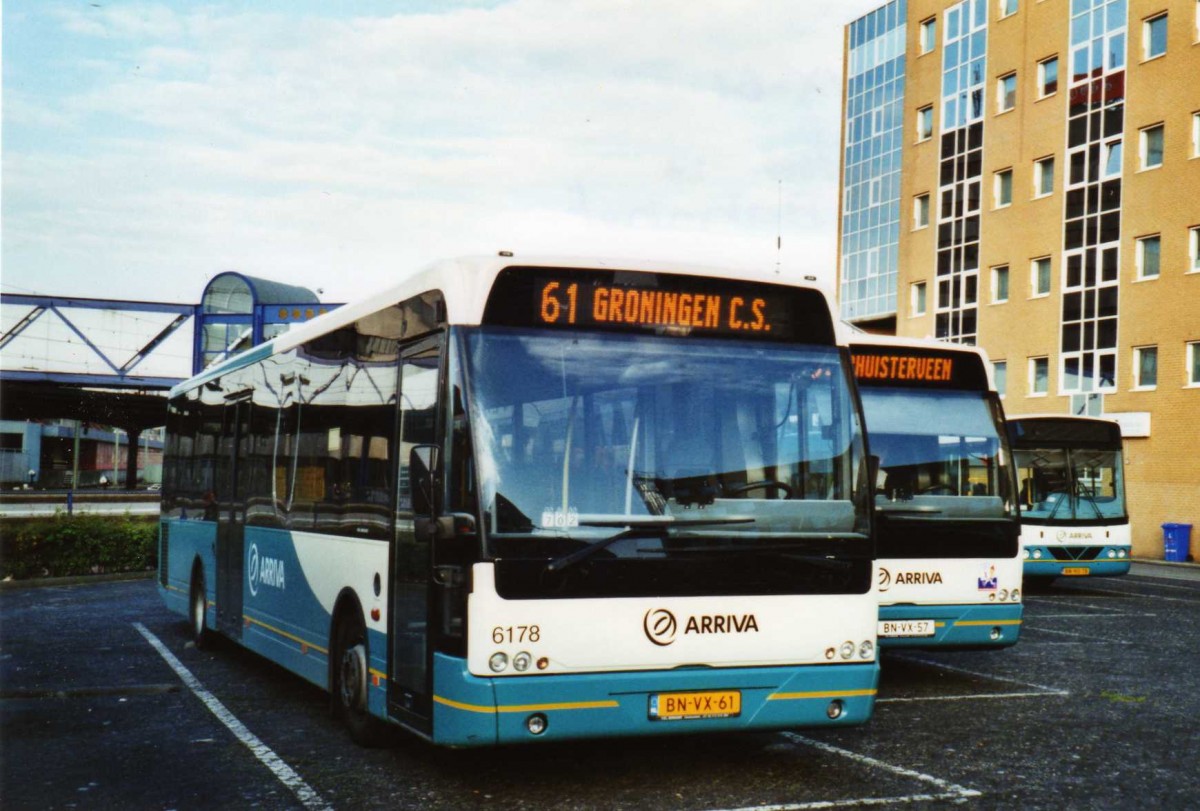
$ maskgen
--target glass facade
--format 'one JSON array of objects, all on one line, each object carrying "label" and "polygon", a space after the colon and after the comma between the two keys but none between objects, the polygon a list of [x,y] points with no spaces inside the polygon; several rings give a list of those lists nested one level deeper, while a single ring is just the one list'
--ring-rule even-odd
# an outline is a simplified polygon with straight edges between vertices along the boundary
[{"label": "glass facade", "polygon": [[842,319],[858,320],[895,315],[900,213],[900,174],[903,137],[907,0],[894,0],[850,24],[845,116],[841,264],[839,299]]},{"label": "glass facade", "polygon": [[1061,393],[1078,394],[1116,390],[1116,356],[1118,319],[1121,200],[1120,154],[1124,128],[1124,104],[1127,0],[1071,0],[1070,59],[1063,264],[1064,269],[1061,336]]},{"label": "glass facade", "polygon": [[977,324],[981,191],[983,159],[983,126],[988,14],[987,0],[964,0],[946,10],[943,43],[939,179],[938,230],[936,245],[937,291],[935,313],[935,333],[937,338],[971,344],[976,342]]}]

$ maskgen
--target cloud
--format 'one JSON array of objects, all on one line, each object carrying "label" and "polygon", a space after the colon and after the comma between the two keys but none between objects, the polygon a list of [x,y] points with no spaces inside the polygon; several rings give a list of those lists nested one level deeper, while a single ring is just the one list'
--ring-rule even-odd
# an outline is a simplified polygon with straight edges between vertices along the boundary
[{"label": "cloud", "polygon": [[820,10],[801,4],[574,2],[519,0],[506,4],[375,18],[333,18],[143,4],[88,14],[58,11],[64,30],[106,46],[78,57],[104,62],[86,87],[42,102],[26,94],[6,112],[5,128],[28,134],[53,125],[79,141],[67,154],[29,148],[5,154],[4,264],[7,280],[49,293],[195,300],[206,276],[228,268],[325,288],[330,298],[352,298],[363,279],[386,279],[440,255],[503,249],[637,256],[774,267],[781,178],[785,272],[833,277],[842,26],[849,18],[842,9]]}]

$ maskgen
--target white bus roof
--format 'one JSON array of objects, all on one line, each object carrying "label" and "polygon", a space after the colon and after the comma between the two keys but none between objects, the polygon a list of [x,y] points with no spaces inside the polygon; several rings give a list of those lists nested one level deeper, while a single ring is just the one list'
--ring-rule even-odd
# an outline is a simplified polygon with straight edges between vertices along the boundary
[{"label": "white bus roof", "polygon": [[762,271],[679,262],[638,260],[621,258],[542,255],[523,255],[501,252],[495,255],[468,256],[438,260],[366,296],[293,328],[268,342],[246,350],[205,370],[171,390],[170,397],[247,363],[248,359],[288,351],[318,336],[337,330],[381,309],[433,290],[441,291],[444,297],[448,324],[479,325],[496,278],[505,269],[511,267],[539,267],[559,269],[592,269],[654,272],[776,284],[815,290],[822,294],[831,314],[835,310],[829,294],[814,285],[801,283]]}]

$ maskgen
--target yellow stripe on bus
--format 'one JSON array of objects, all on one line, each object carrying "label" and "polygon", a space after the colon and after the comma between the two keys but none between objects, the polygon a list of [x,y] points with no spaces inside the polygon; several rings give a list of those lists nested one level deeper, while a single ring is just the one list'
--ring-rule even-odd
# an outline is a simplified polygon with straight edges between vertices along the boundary
[{"label": "yellow stripe on bus", "polygon": [[327,656],[329,652],[324,648],[299,637],[263,622],[247,615],[243,615],[243,619],[247,625],[254,624],[311,649]]},{"label": "yellow stripe on bus", "polygon": [[984,620],[962,621],[955,621],[955,626],[986,626],[1009,625],[1019,625],[1023,621],[1019,619],[1007,619],[1003,620]]},{"label": "yellow stripe on bus", "polygon": [[492,707],[464,703],[440,696],[434,694],[433,701],[460,710],[487,714],[525,712],[597,709],[611,709],[619,707],[619,703],[614,700],[527,705],[511,705]]},{"label": "yellow stripe on bus", "polygon": [[821,699],[826,698],[861,697],[877,695],[877,689],[859,689],[857,690],[804,692],[790,693],[775,693],[767,696],[767,700]]}]

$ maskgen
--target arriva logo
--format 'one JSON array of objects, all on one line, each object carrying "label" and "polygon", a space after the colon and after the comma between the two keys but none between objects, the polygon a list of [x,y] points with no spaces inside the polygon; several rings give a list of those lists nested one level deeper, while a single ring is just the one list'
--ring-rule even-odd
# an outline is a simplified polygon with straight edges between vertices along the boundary
[{"label": "arriva logo", "polygon": [[[683,634],[715,634],[760,632],[754,613],[742,615],[693,615],[688,617]],[[669,609],[650,609],[644,616],[643,627],[647,638],[653,643],[660,646],[667,646],[674,643],[679,624],[674,614]]]},{"label": "arriva logo", "polygon": [[[937,571],[928,572],[920,571],[900,571],[894,577],[894,583],[898,585],[935,585],[944,583],[941,573]],[[880,566],[878,578],[878,591],[883,592],[888,591],[893,583],[893,576],[888,569]]]},{"label": "arriva logo", "polygon": [[259,586],[264,585],[280,589],[285,589],[285,568],[282,560],[272,558],[260,555],[256,544],[252,543],[248,552],[247,565],[247,575],[249,588],[252,596],[257,596]]},{"label": "arriva logo", "polygon": [[660,646],[667,646],[673,643],[677,631],[678,623],[673,613],[666,609],[652,609],[644,616],[644,631],[648,639],[653,643]]}]

